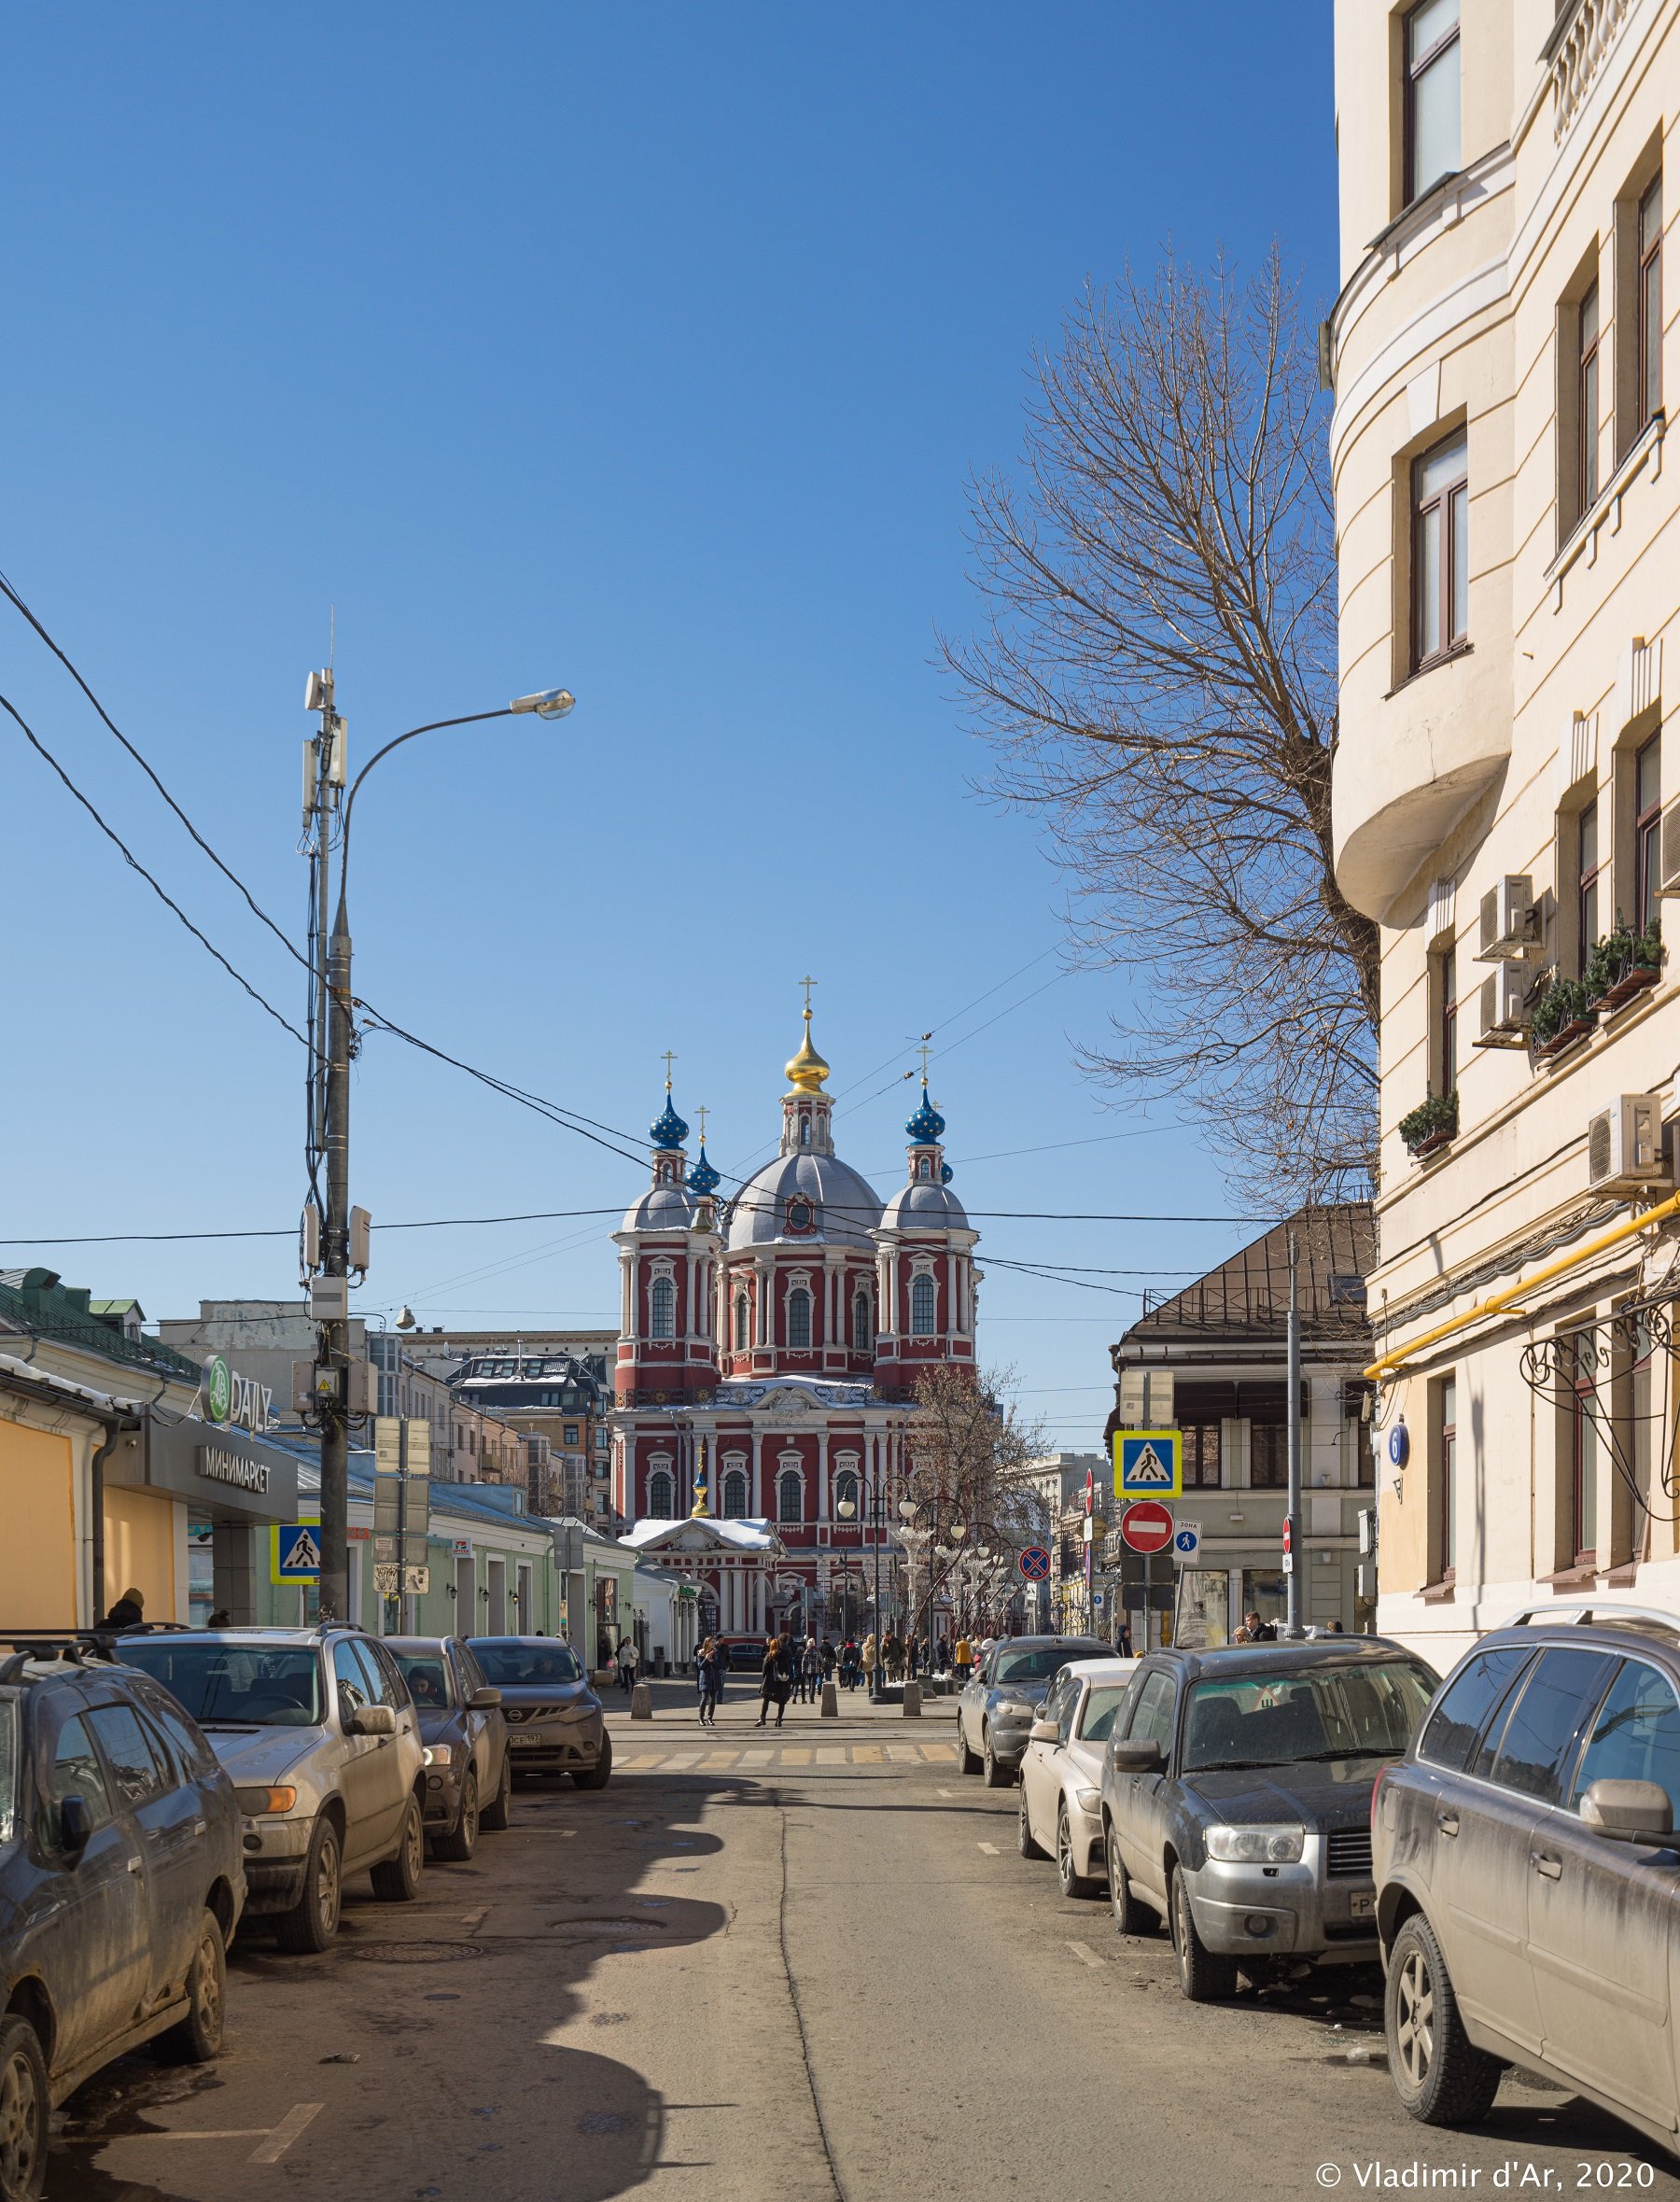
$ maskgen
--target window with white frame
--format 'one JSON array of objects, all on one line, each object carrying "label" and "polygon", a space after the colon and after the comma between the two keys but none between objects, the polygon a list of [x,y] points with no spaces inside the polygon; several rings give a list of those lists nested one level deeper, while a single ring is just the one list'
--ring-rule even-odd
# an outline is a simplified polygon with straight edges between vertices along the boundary
[{"label": "window with white frame", "polygon": [[[837,1457],[833,1489],[836,1512],[841,1520],[855,1519],[860,1487],[856,1455],[843,1454]],[[839,1508],[848,1504],[855,1509],[851,1518],[839,1513]]]},{"label": "window with white frame", "polygon": [[653,1339],[672,1339],[675,1335],[676,1286],[672,1277],[661,1275],[652,1280],[650,1294],[650,1334]]},{"label": "window with white frame", "polygon": [[749,1501],[749,1482],[745,1466],[738,1463],[727,1463],[722,1480],[721,1494],[722,1515],[726,1519],[747,1519]]},{"label": "window with white frame", "polygon": [[931,1336],[935,1334],[935,1285],[931,1276],[924,1273],[913,1278],[910,1290],[911,1335],[919,1337]]},{"label": "window with white frame", "polygon": [[797,1466],[787,1466],[777,1476],[777,1522],[782,1524],[801,1524],[805,1519],[803,1474]]},{"label": "window with white frame", "polygon": [[734,1306],[735,1336],[735,1348],[738,1353],[747,1351],[750,1343],[750,1304],[748,1293],[743,1289],[736,1292]]},{"label": "window with white frame", "polygon": [[668,1466],[655,1465],[650,1473],[648,1486],[649,1517],[656,1520],[669,1520],[675,1517],[675,1480]]},{"label": "window with white frame", "polygon": [[801,1285],[790,1289],[787,1304],[787,1325],[788,1343],[791,1348],[808,1348],[812,1341],[812,1303],[810,1291]]},{"label": "window with white frame", "polygon": [[873,1315],[871,1297],[867,1288],[860,1288],[854,1295],[852,1306],[852,1341],[854,1349],[867,1352],[872,1345],[873,1328]]}]

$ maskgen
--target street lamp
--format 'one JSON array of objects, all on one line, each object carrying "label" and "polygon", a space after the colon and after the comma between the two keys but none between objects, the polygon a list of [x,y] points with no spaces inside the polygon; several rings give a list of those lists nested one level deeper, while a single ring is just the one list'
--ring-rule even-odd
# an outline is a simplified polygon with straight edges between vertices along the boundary
[{"label": "street lamp", "polygon": [[[873,1600],[876,1638],[876,1660],[871,1677],[872,1702],[881,1702],[884,1664],[881,1655],[882,1612],[880,1598],[880,1550],[882,1536],[882,1508],[878,1479],[872,1479],[866,1472],[853,1471],[858,1487],[863,1494],[867,1516],[875,1530]],[[835,1511],[840,1518],[849,1522],[858,1516],[858,1503],[846,1497],[837,1502]]]},{"label": "street lamp", "polygon": [[349,1395],[348,1280],[352,1267],[365,1274],[368,1249],[361,1241],[365,1217],[354,1246],[349,1192],[349,1070],[355,1049],[352,946],[347,915],[349,838],[355,800],[371,770],[395,749],[423,734],[527,712],[553,720],[572,709],[575,698],[562,688],[523,696],[499,708],[423,723],[384,744],[357,776],[343,802],[336,913],[329,934],[331,826],[345,777],[345,721],[336,713],[333,675],[330,671],[310,675],[305,708],[320,712],[320,734],[305,743],[305,822],[315,868],[310,969],[310,1149],[327,1164],[326,1206],[317,1246],[306,1232],[306,1267],[320,1273],[310,1293],[318,1329],[313,1402],[321,1425],[319,1612],[322,1620],[343,1620],[348,1614],[347,1471],[350,1419],[363,1410]]}]

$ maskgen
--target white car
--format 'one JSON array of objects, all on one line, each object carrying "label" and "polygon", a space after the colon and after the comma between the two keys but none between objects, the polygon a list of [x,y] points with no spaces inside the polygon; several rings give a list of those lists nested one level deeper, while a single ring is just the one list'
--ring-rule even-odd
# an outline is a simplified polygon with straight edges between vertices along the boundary
[{"label": "white car", "polygon": [[1139,1662],[1135,1658],[1113,1658],[1072,1662],[1057,1675],[1033,1729],[1021,1765],[1017,1848],[1024,1858],[1055,1858],[1064,1897],[1089,1897],[1107,1880],[1100,1806],[1102,1763],[1107,1739]]}]

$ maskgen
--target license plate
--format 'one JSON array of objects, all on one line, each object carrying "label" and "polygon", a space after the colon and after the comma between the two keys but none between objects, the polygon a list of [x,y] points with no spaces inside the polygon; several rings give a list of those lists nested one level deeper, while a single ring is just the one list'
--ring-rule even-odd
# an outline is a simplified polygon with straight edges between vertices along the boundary
[{"label": "license plate", "polygon": [[535,1748],[539,1747],[552,1747],[545,1737],[539,1735],[514,1733],[508,1738],[511,1747]]},{"label": "license plate", "polygon": [[1350,1899],[1350,1914],[1352,1918],[1358,1919],[1372,1918],[1375,1913],[1375,1892],[1367,1894],[1356,1894]]}]

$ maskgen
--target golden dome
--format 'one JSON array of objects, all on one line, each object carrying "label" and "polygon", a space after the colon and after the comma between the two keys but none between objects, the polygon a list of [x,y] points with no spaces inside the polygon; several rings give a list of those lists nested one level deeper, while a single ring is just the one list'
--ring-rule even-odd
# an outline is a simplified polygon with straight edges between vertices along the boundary
[{"label": "golden dome", "polygon": [[805,1031],[800,1051],[785,1065],[785,1072],[793,1091],[814,1093],[821,1090],[830,1073],[830,1066],[814,1046],[811,1035],[811,1013],[808,1006],[804,1013]]}]

